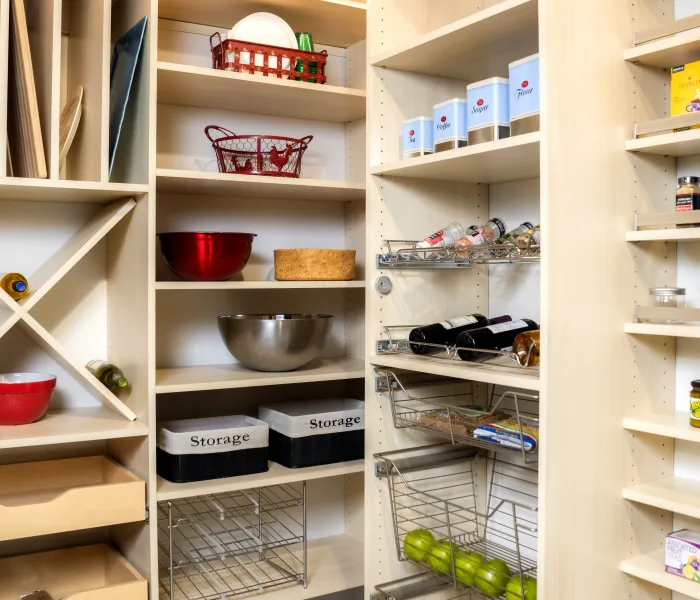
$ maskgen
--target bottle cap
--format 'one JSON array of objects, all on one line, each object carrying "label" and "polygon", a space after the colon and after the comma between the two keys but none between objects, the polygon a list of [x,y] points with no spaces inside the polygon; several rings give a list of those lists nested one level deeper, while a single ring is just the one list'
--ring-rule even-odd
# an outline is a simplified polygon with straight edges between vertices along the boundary
[{"label": "bottle cap", "polygon": [[20,293],[25,292],[27,289],[27,284],[23,281],[16,281],[12,283],[12,287],[13,291]]},{"label": "bottle cap", "polygon": [[696,389],[700,389],[700,380],[692,380],[691,383],[692,388]]},{"label": "bottle cap", "polygon": [[686,177],[682,177],[678,178],[678,183],[679,185],[690,184],[700,184],[700,177],[698,176],[684,176]]},{"label": "bottle cap", "polygon": [[123,388],[127,387],[128,385],[128,381],[125,377],[121,377],[117,382],[118,387]]}]

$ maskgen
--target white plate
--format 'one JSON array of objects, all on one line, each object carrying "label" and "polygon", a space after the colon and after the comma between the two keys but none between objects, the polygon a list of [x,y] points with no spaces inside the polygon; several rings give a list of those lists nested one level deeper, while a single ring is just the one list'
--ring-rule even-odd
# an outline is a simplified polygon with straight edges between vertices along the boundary
[{"label": "white plate", "polygon": [[255,43],[271,45],[289,48],[297,48],[298,46],[294,32],[288,24],[281,18],[271,13],[260,12],[252,14],[238,22],[232,29],[229,35],[229,39],[235,39]]}]

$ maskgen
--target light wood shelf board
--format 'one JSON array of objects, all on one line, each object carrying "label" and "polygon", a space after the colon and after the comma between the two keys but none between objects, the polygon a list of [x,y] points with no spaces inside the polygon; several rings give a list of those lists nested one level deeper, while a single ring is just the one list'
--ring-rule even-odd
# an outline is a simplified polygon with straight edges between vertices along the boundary
[{"label": "light wood shelf board", "polygon": [[11,328],[15,325],[20,318],[20,314],[15,312],[10,314],[8,318],[4,321],[0,323],[0,338],[2,338],[5,334],[9,332]]},{"label": "light wood shelf board", "polygon": [[56,360],[62,363],[70,368],[91,387],[106,404],[131,421],[137,420],[135,413],[127,406],[111,391],[101,383],[84,366],[71,358],[68,351],[35,319],[27,313],[23,313],[19,323],[25,333],[31,337],[34,341],[44,347],[52,356]]},{"label": "light wood shelf board", "polygon": [[260,0],[253,5],[236,0],[160,0],[158,7],[159,18],[170,19],[219,27],[224,31],[229,29],[239,20],[258,10],[274,13],[289,23],[294,31],[313,31],[314,41],[319,44],[345,47],[366,39],[366,23],[367,17],[366,2],[362,0]]},{"label": "light wood shelf board", "polygon": [[19,427],[0,427],[0,449],[18,448],[104,440],[146,436],[150,433],[147,425],[138,421],[130,422],[106,407],[90,407],[61,410],[50,410],[43,419],[35,423]]},{"label": "light wood shelf board", "polygon": [[246,198],[269,198],[295,200],[341,201],[364,200],[366,193],[365,182],[356,182],[268,177],[166,169],[156,169],[156,192],[197,195],[211,195]]},{"label": "light wood shelf board", "polygon": [[231,111],[327,122],[344,123],[364,118],[366,114],[366,94],[364,90],[301,82],[225,71],[209,68],[164,62],[158,62],[158,103]]},{"label": "light wood shelf board", "polygon": [[85,181],[51,180],[45,179],[0,178],[0,200],[49,202],[90,203],[106,203],[132,196],[140,196],[146,194],[149,190],[148,185],[141,184],[105,183]]},{"label": "light wood shelf board", "polygon": [[622,572],[662,587],[685,595],[697,600],[700,600],[700,585],[684,578],[669,574],[664,571],[665,565],[665,550],[663,547],[650,553],[638,556],[625,560],[620,563],[620,568]]},{"label": "light wood shelf board", "polygon": [[627,151],[640,152],[657,155],[676,157],[680,157],[700,154],[700,129],[691,130],[657,135],[638,139],[628,140],[625,145]]},{"label": "light wood shelf board", "polygon": [[685,479],[678,477],[669,477],[647,483],[623,489],[623,497],[628,500],[652,506],[678,514],[685,515],[696,519],[700,518],[700,504],[698,500],[700,496],[700,481]]},{"label": "light wood shelf board", "polygon": [[438,76],[472,82],[495,76],[508,76],[508,63],[538,52],[538,4],[536,0],[505,0],[420,37],[406,36],[408,41],[370,58],[370,63],[374,66]]},{"label": "light wood shelf board", "polygon": [[295,371],[276,373],[257,372],[244,368],[237,363],[218,365],[210,365],[156,369],[156,392],[161,394],[170,393],[282,385],[363,378],[365,374],[364,361],[350,358],[326,358],[316,360],[309,365]]},{"label": "light wood shelf board", "polygon": [[686,242],[700,241],[700,227],[693,227],[691,228],[663,229],[654,229],[631,231],[626,232],[626,241],[631,242],[656,241]]},{"label": "light wood shelf board", "polygon": [[540,176],[540,131],[527,134],[416,158],[399,161],[370,168],[370,174],[390,176],[476,183],[494,183],[535,178]]},{"label": "light wood shelf board", "polygon": [[696,338],[700,338],[700,325],[673,324],[638,323],[626,323],[624,327],[625,332],[630,334],[653,335],[675,337]]},{"label": "light wood shelf board", "polygon": [[689,423],[689,412],[675,412],[668,414],[646,413],[636,416],[625,417],[623,421],[623,427],[628,430],[651,434],[671,438],[693,442],[700,443],[700,429],[692,427]]},{"label": "light wood shelf board", "polygon": [[269,462],[269,470],[264,473],[189,483],[173,483],[159,477],[157,497],[159,501],[173,500],[211,494],[224,493],[261,487],[291,483],[358,473],[363,472],[365,467],[365,460],[357,460],[343,463],[296,469],[287,468],[274,462]]},{"label": "light wood shelf board", "polygon": [[674,67],[694,62],[700,59],[700,30],[694,29],[672,36],[651,42],[624,51],[624,60],[631,62],[664,69],[670,69]]},{"label": "light wood shelf board", "polygon": [[261,290],[316,289],[348,289],[365,288],[365,281],[236,281],[214,282],[190,282],[186,281],[166,282],[159,281],[155,283],[155,289],[161,290]]},{"label": "light wood shelf board", "polygon": [[416,372],[504,386],[513,389],[523,389],[536,391],[540,390],[540,381],[538,377],[532,374],[520,373],[511,369],[502,369],[485,366],[474,366],[466,364],[461,364],[457,361],[453,362],[441,359],[427,359],[423,357],[386,355],[370,357],[369,361],[372,365],[392,369],[402,369]]},{"label": "light wood shelf board", "polygon": [[32,287],[29,295],[19,302],[25,310],[30,310],[93,248],[135,207],[136,203],[133,199],[115,201],[104,208],[87,223],[61,248],[32,275],[31,279]]}]

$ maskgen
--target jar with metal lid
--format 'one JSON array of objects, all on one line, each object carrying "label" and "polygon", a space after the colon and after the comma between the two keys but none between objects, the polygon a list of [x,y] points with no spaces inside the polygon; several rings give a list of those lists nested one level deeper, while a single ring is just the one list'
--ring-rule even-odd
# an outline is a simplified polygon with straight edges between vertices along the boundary
[{"label": "jar with metal lid", "polygon": [[695,380],[691,382],[690,401],[690,425],[697,428],[700,428],[700,380]]},{"label": "jar with metal lid", "polygon": [[650,302],[650,306],[654,307],[669,308],[685,308],[686,304],[686,288],[668,287],[656,287],[649,289]]},{"label": "jar with metal lid", "polygon": [[[700,177],[694,176],[678,177],[678,185],[676,193],[676,212],[686,212],[700,210]],[[677,227],[689,227],[700,226],[700,223],[692,223],[688,224],[681,224]]]}]

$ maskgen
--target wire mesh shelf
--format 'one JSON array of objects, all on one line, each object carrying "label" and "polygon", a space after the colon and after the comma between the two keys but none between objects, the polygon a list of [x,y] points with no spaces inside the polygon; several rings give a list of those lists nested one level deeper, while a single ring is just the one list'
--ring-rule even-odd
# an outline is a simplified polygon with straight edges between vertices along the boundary
[{"label": "wire mesh shelf", "polygon": [[[484,349],[477,349],[478,354],[491,357],[476,361],[464,360],[459,356],[459,351],[475,352],[473,348],[467,348],[416,341],[410,341],[404,337],[397,337],[398,332],[403,330],[406,336],[413,329],[422,325],[394,325],[383,327],[387,339],[378,340],[376,345],[377,355],[396,354],[402,354],[417,357],[423,360],[445,360],[464,365],[498,369],[515,370],[521,373],[539,375],[539,366],[522,366],[519,357],[515,352]],[[428,354],[417,354],[413,352],[411,346],[419,346],[430,350]],[[530,364],[535,349],[532,345],[523,361],[526,365]]]},{"label": "wire mesh shelf", "polygon": [[540,245],[530,245],[522,247],[511,244],[492,244],[458,249],[453,246],[426,248],[417,248],[418,241],[412,240],[384,240],[385,252],[377,255],[377,267],[384,269],[442,269],[467,268],[481,264],[540,263]]},{"label": "wire mesh shelf", "polygon": [[158,503],[159,576],[161,600],[210,600],[230,597],[293,583],[307,585],[306,484],[302,483],[298,488],[291,485],[284,485],[197,497]]},{"label": "wire mesh shelf", "polygon": [[[486,405],[477,404],[472,382],[458,382],[461,390],[457,393],[438,395],[434,393],[434,382],[405,385],[395,372],[382,369],[375,369],[376,375],[385,381],[381,389],[389,395],[394,425],[397,429],[409,428],[439,435],[449,440],[453,444],[465,444],[504,454],[519,455],[527,465],[538,461],[539,423],[539,396],[531,394],[509,390],[497,395],[495,386],[491,386]],[[498,426],[499,435],[493,436],[493,423],[502,423],[510,431],[506,434]]]},{"label": "wire mesh shelf", "polygon": [[523,584],[526,577],[537,578],[537,500],[538,474],[536,468],[499,459],[482,450],[457,448],[447,443],[411,449],[375,454],[377,476],[386,480],[389,491],[397,556],[398,560],[412,562],[429,572],[430,568],[413,546],[408,545],[410,556],[406,554],[406,536],[418,529],[428,530],[438,542],[443,540],[453,545],[443,573],[435,573],[452,584],[456,590],[468,589],[474,594],[484,598],[505,597],[505,585],[497,585],[486,593],[477,573],[471,577],[457,567],[463,552],[479,553],[487,562],[496,559],[505,562],[511,575]]}]

